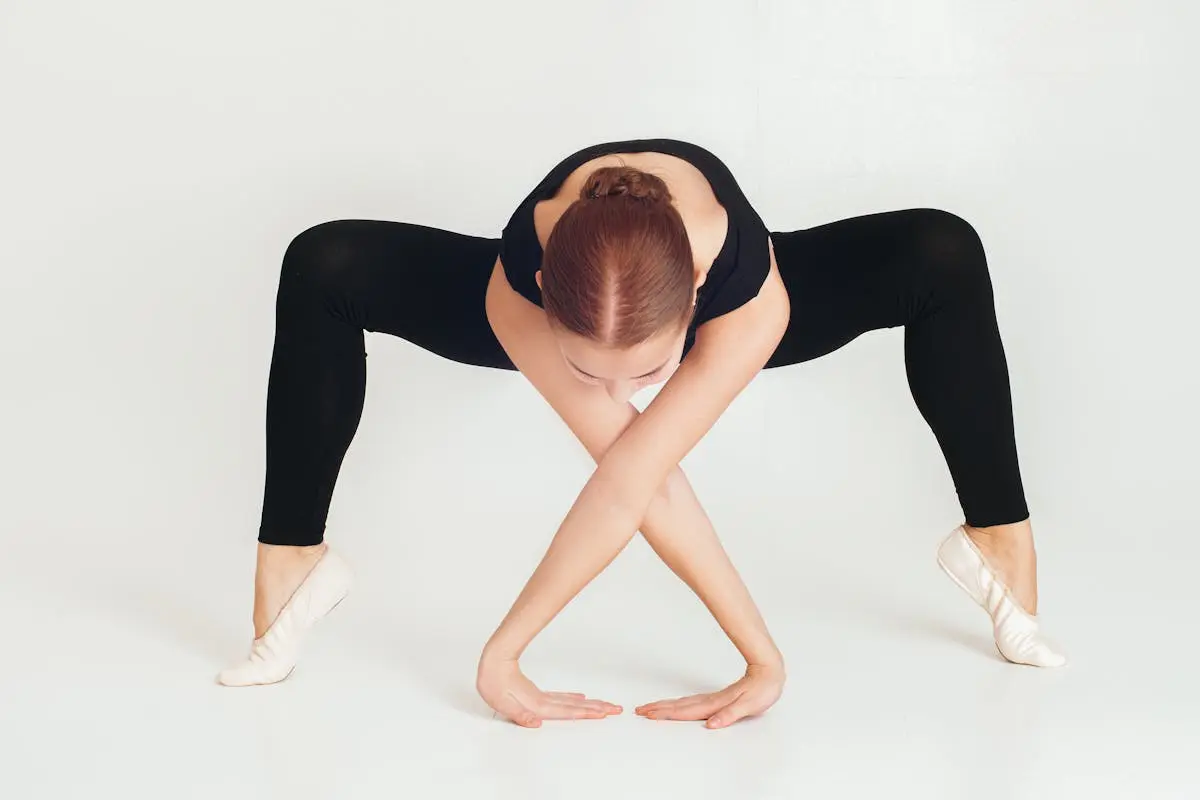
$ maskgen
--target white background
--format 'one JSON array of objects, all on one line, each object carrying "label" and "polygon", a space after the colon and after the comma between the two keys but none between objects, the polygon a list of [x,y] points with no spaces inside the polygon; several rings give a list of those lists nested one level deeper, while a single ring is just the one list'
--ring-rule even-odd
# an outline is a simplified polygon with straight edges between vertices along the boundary
[{"label": "white background", "polygon": [[[0,375],[0,793],[14,797],[640,797],[691,796],[1156,797],[1194,797],[1199,702],[1194,677],[1198,375],[1197,360],[1198,9],[1184,0],[1008,2],[433,2],[9,2],[0,3]],[[357,217],[403,220],[496,237],[514,206],[560,157],[596,141],[657,136],[693,139],[724,158],[773,231],[806,227],[856,214],[914,206],[945,207],[972,221],[985,239],[1012,376],[1019,446],[1039,544],[1044,624],[1074,657],[1066,671],[1040,672],[999,663],[983,616],[935,570],[932,551],[960,514],[938,448],[907,394],[899,330],[869,334],[828,359],[760,375],[684,465],[790,660],[789,692],[767,718],[720,733],[630,718],[524,732],[491,720],[472,690],[476,653],[515,595],[591,468],[581,448],[520,376],[449,364],[396,339],[371,335],[367,407],[334,499],[328,537],[358,569],[357,592],[315,635],[294,678],[269,690],[220,690],[211,676],[246,647],[263,462],[263,413],[279,259],[291,236],[321,220]],[[639,540],[534,644],[525,667],[546,688],[581,689],[631,708],[641,702],[720,686],[738,676],[737,657],[696,601]]]}]

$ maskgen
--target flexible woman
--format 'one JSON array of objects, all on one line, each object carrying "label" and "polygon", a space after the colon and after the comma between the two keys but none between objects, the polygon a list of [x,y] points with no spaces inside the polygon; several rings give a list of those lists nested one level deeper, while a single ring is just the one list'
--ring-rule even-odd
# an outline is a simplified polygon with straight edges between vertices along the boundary
[{"label": "flexible woman", "polygon": [[[404,223],[348,220],[321,224],[296,236],[283,257],[267,398],[267,464],[255,583],[254,638],[248,658],[219,674],[224,685],[270,684],[290,675],[303,634],[343,598],[351,586],[349,568],[324,542],[325,521],[339,469],[359,423],[365,388],[364,331],[385,331],[456,362],[522,372],[596,460],[596,468],[564,519],[543,558],[486,645],[478,664],[477,689],[491,708],[522,726],[537,726],[547,719],[605,717],[621,707],[579,695],[544,692],[521,673],[518,659],[534,637],[641,531],[656,553],[703,601],[747,662],[746,674],[723,691],[641,706],[636,711],[650,718],[703,720],[715,728],[767,710],[779,697],[785,681],[784,660],[678,464],[760,370],[804,362],[832,352],[867,331],[903,326],[907,378],[917,406],[941,447],[965,517],[937,550],[940,567],[991,616],[996,647],[1012,663],[1059,666],[1066,657],[1038,631],[1036,558],[1015,440],[1008,373],[983,244],[971,224],[944,210],[916,209],[866,215],[793,232],[769,232],[726,166],[707,149],[683,141],[656,139],[597,144],[558,162],[518,208],[497,240]],[[643,413],[628,401],[639,389],[664,384]]]}]

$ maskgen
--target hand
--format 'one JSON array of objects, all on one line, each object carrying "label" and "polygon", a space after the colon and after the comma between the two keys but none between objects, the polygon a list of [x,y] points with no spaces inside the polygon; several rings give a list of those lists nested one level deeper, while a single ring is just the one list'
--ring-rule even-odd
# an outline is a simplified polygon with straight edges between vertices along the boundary
[{"label": "hand", "polygon": [[759,665],[749,665],[743,677],[725,689],[718,692],[656,702],[638,707],[635,711],[638,715],[657,720],[707,720],[706,727],[711,729],[725,727],[741,719],[763,713],[777,701],[782,693],[785,677],[783,667],[767,667]]},{"label": "hand", "polygon": [[498,660],[485,657],[480,663],[477,678],[477,689],[482,698],[497,712],[522,727],[539,728],[543,720],[588,719],[599,719],[622,713],[622,707],[607,702],[585,698],[585,694],[573,692],[543,692],[521,672],[516,660]]}]

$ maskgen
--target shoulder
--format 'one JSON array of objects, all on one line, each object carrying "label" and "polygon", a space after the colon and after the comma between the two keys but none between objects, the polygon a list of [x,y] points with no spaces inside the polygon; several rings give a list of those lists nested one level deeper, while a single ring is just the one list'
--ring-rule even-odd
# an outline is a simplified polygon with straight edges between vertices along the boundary
[{"label": "shoulder", "polygon": [[771,256],[770,266],[760,290],[733,309],[696,327],[686,348],[683,363],[691,363],[698,372],[713,374],[730,373],[740,375],[748,381],[750,375],[762,370],[778,348],[789,327],[791,311],[790,297]]},{"label": "shoulder", "polygon": [[724,349],[726,342],[736,347],[740,343],[759,342],[773,350],[790,322],[791,304],[787,289],[782,280],[769,238],[764,240],[765,256],[765,273],[754,288],[736,307],[710,319],[698,327],[695,339],[697,352],[701,353],[713,349]]},{"label": "shoulder", "polygon": [[505,275],[512,289],[529,301],[541,306],[542,302],[541,292],[535,277],[541,266],[543,250],[538,233],[538,222],[535,215],[541,202],[555,196],[569,176],[582,164],[608,152],[613,152],[610,144],[598,144],[583,148],[560,158],[516,207],[502,230],[499,245],[499,257]]},{"label": "shoulder", "polygon": [[702,171],[728,218],[728,227],[724,244],[702,287],[702,295],[699,299],[696,325],[701,326],[740,308],[757,297],[766,285],[772,264],[770,233],[760,214],[725,161],[703,146],[682,142],[680,155],[687,158]]}]

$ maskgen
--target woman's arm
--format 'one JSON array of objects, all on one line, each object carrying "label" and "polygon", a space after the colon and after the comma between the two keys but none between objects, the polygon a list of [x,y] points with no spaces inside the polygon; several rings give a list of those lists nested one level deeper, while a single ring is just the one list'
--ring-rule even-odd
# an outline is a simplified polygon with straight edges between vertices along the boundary
[{"label": "woman's arm", "polygon": [[748,589],[730,560],[713,526],[682,469],[677,467],[668,477],[663,490],[652,501],[640,528],[644,538],[661,560],[695,593],[748,664],[766,667],[783,673],[783,659]]},{"label": "woman's arm", "polygon": [[[575,381],[559,364],[551,371],[556,348],[513,347],[514,363],[526,373],[573,429],[583,429],[582,438],[599,442],[607,436],[610,445],[600,453],[597,445],[589,446],[599,465],[567,516],[538,567],[488,645],[484,658],[515,660],[539,631],[622,550],[638,529],[652,528],[656,500],[664,510],[671,507],[671,495],[662,492],[680,461],[769,358],[787,324],[787,296],[773,263],[770,277],[757,298],[740,309],[707,324],[691,353],[642,416],[614,404],[603,392]],[[714,534],[702,560],[680,568],[681,577],[691,573],[695,588],[749,660],[776,658],[777,652]],[[489,314],[500,320],[497,335],[505,338],[504,312],[492,314],[507,286],[499,269],[489,290]],[[659,539],[659,552],[682,554],[684,537],[675,524],[676,535]],[[691,519],[711,530],[702,511]],[[742,588],[723,593],[717,586]],[[613,409],[622,409],[620,421]],[[753,632],[739,637],[740,630]]]},{"label": "woman's arm", "polygon": [[[670,569],[694,591],[748,663],[769,666],[782,672],[782,659],[750,595],[726,553],[682,469],[677,464],[652,500],[639,529],[648,543]],[[502,272],[495,277],[490,309],[497,334],[511,358],[572,431],[597,463],[641,413],[630,403],[615,403],[601,388],[580,382],[565,367],[542,311],[507,287]]]}]

